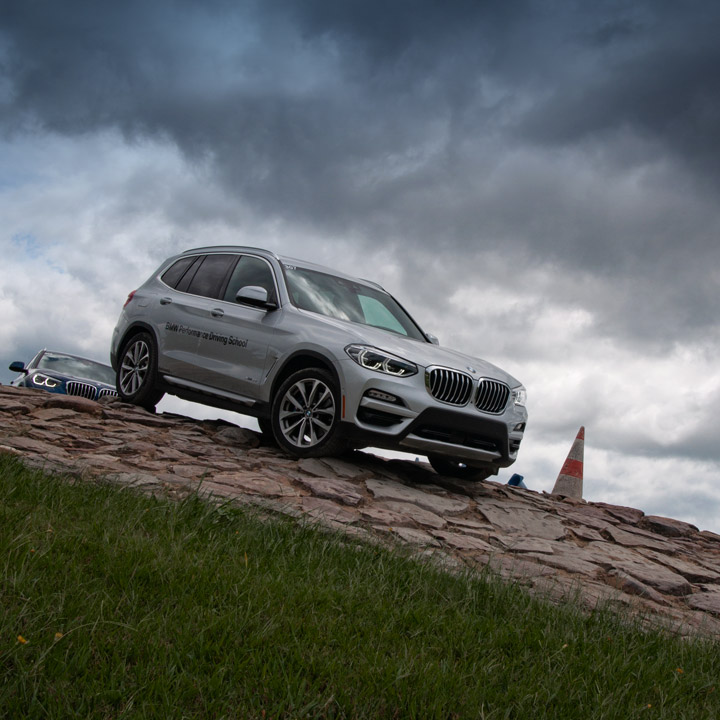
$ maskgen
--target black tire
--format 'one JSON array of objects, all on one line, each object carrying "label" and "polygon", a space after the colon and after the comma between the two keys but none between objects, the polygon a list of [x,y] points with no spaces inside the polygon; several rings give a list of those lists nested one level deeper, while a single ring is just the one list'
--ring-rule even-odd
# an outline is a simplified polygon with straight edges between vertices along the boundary
[{"label": "black tire", "polygon": [[289,454],[295,457],[315,457],[340,454],[345,448],[345,444],[340,434],[340,394],[335,380],[329,372],[318,368],[307,368],[293,373],[281,384],[273,399],[271,413],[272,432],[278,445]]},{"label": "black tire", "polygon": [[428,456],[428,460],[435,471],[440,475],[455,478],[468,480],[481,481],[486,479],[492,475],[496,474],[494,469],[490,467],[484,468],[469,466],[458,460],[445,456],[432,454]]},{"label": "black tire", "polygon": [[121,400],[140,406],[152,413],[164,393],[156,389],[157,373],[157,352],[154,340],[148,332],[141,332],[131,337],[125,344],[120,352],[116,377],[116,388]]}]

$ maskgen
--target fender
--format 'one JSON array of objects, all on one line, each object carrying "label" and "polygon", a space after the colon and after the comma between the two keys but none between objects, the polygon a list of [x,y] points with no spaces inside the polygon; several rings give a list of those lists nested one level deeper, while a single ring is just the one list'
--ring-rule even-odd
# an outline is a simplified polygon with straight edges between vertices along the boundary
[{"label": "fender", "polygon": [[142,321],[134,321],[126,330],[118,344],[116,350],[111,350],[111,365],[114,370],[117,371],[117,359],[123,347],[131,337],[139,332],[144,331],[149,332],[154,339],[157,347],[159,347],[159,343],[157,333],[152,325]]}]

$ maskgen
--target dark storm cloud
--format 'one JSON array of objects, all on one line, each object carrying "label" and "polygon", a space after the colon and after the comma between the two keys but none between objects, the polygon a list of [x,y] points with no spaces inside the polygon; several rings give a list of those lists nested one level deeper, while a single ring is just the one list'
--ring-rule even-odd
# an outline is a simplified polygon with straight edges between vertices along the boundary
[{"label": "dark storm cloud", "polygon": [[[712,33],[719,13],[711,3],[559,2],[488,2],[284,0],[236,3],[225,0],[158,2],[16,2],[0,9],[0,122],[9,134],[37,130],[73,135],[116,128],[130,141],[159,140],[174,143],[190,161],[206,163],[221,191],[265,215],[342,238],[351,233],[371,246],[412,244],[421,265],[440,248],[454,265],[500,246],[511,264],[521,260],[606,279],[611,287],[610,315],[591,298],[608,332],[676,336],[708,324],[716,285],[705,269],[720,261],[713,204],[720,173],[718,127],[720,51]],[[690,218],[677,209],[694,202]],[[635,173],[637,181],[614,190]]]},{"label": "dark storm cloud", "polygon": [[[358,195],[363,163],[380,163],[390,155],[400,157],[425,144],[437,121],[446,122],[449,111],[474,103],[480,69],[494,61],[503,36],[510,34],[511,17],[494,3],[467,2],[445,4],[405,2],[389,6],[368,2],[275,2],[238,6],[228,3],[125,3],[17,4],[2,17],[6,51],[3,65],[10,89],[4,112],[6,128],[35,122],[46,129],[70,135],[115,126],[131,137],[169,137],[191,156],[210,154],[232,188],[240,187],[256,201],[314,216],[326,205],[321,198],[345,191],[340,211]],[[317,195],[292,199],[311,176]]]},{"label": "dark storm cloud", "polygon": [[707,173],[716,184],[720,179],[720,87],[717,80],[720,75],[720,46],[717,41],[717,31],[720,21],[720,7],[713,4],[692,2],[672,5],[659,4],[645,22],[629,28],[618,42],[621,47],[617,52],[598,53],[604,62],[593,74],[575,78],[554,88],[552,94],[524,117],[520,126],[529,138],[562,146],[590,140],[611,141],[616,134],[630,132],[647,141],[645,149],[651,156],[657,149],[656,143],[676,160]]},{"label": "dark storm cloud", "polygon": [[[534,54],[527,24],[537,16],[526,3],[432,2],[318,2],[271,2],[239,5],[225,2],[128,3],[87,2],[10,4],[0,17],[4,40],[3,67],[7,90],[3,115],[6,128],[26,127],[33,123],[55,132],[76,134],[112,126],[130,137],[167,137],[189,155],[211,155],[229,186],[247,193],[254,202],[322,220],[318,215],[350,215],[378,201],[377,185],[397,196],[415,181],[432,182],[436,173],[405,173],[405,183],[389,182],[375,169],[389,159],[399,162],[431,143],[441,126],[452,126],[446,142],[448,152],[491,122],[507,91],[486,99],[480,82],[507,72],[523,77],[535,74],[513,72],[515,53]],[[446,180],[441,164],[438,179]]]},{"label": "dark storm cloud", "polygon": [[[695,150],[717,135],[718,94],[707,83],[715,77],[720,51],[703,37],[706,18],[692,15],[699,28],[686,19],[682,25],[692,37],[670,46],[663,19],[647,12],[619,10],[615,3],[600,3],[591,10],[567,1],[548,12],[535,2],[381,2],[281,1],[239,4],[226,2],[75,2],[10,2],[0,16],[4,39],[3,70],[7,85],[3,124],[11,129],[31,122],[60,133],[78,133],[116,126],[130,137],[157,136],[173,139],[187,154],[211,154],[230,183],[253,195],[252,199],[285,208],[300,178],[313,177],[318,197],[302,193],[294,210],[314,215],[321,210],[324,193],[346,192],[339,213],[359,195],[374,204],[372,188],[357,188],[364,163],[411,154],[431,142],[442,125],[445,154],[460,152],[479,135],[499,135],[515,126],[527,140],[563,144],[629,125],[683,149]],[[417,179],[427,184],[450,179],[441,162]],[[382,182],[385,191],[403,193],[405,184]]]}]

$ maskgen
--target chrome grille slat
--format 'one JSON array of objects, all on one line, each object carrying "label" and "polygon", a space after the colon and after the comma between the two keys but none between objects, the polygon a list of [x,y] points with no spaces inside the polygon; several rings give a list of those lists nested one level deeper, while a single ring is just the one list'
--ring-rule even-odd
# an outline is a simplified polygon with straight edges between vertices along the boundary
[{"label": "chrome grille slat", "polygon": [[445,368],[427,368],[426,373],[426,385],[431,395],[439,401],[454,405],[465,405],[470,399],[472,392],[473,382],[471,377],[463,373]]},{"label": "chrome grille slat", "polygon": [[467,402],[464,398],[465,392],[465,385],[460,383],[456,383],[454,391],[452,398],[452,402],[455,404]]},{"label": "chrome grille slat", "polygon": [[498,414],[502,412],[507,404],[510,394],[510,390],[508,386],[501,382],[482,377],[479,381],[475,404],[478,409],[484,412]]},{"label": "chrome grille slat", "polygon": [[98,398],[109,396],[118,397],[118,394],[116,390],[108,388],[101,388],[98,394]]},{"label": "chrome grille slat", "polygon": [[66,394],[81,397],[88,399],[95,400],[97,391],[96,387],[87,383],[76,381],[68,381],[66,384]]}]

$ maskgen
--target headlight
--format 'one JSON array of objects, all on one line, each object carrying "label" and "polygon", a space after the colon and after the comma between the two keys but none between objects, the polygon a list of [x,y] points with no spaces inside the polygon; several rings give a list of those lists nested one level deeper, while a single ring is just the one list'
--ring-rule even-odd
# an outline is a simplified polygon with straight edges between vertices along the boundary
[{"label": "headlight", "polygon": [[36,385],[49,388],[53,388],[60,385],[61,381],[55,378],[44,375],[39,373],[32,376],[32,382]]},{"label": "headlight", "polygon": [[351,345],[345,348],[348,355],[358,364],[367,369],[372,370],[399,377],[405,377],[413,375],[417,373],[417,365],[379,349],[370,346],[358,345]]},{"label": "headlight", "polygon": [[513,401],[515,405],[524,406],[526,405],[527,396],[527,392],[525,386],[518,386],[512,390]]}]

